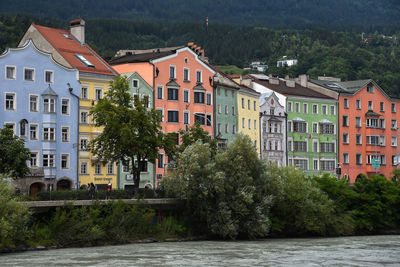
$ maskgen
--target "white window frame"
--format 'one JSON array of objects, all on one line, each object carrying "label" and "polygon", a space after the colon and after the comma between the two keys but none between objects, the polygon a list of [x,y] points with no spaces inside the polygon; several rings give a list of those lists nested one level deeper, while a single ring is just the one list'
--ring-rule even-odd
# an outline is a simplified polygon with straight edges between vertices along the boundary
[{"label": "white window frame", "polygon": [[164,116],[165,118],[164,113],[164,108],[156,108],[156,110],[161,112],[161,122],[164,122]]},{"label": "white window frame", "polygon": [[[206,105],[212,105],[213,105],[212,93],[207,92],[206,95]],[[207,99],[208,101],[208,95],[210,98],[210,103],[208,104]]]},{"label": "white window frame", "polygon": [[[183,111],[183,123],[186,125],[191,125],[190,124],[190,111]],[[188,117],[188,123],[186,124],[185,121],[185,114],[189,114],[187,115]]]},{"label": "white window frame", "polygon": [[[312,114],[318,114],[318,104],[313,104],[312,109]],[[314,107],[316,107],[315,113],[314,111]]]},{"label": "white window frame", "polygon": [[[355,138],[355,144],[358,145],[362,145],[362,134],[360,134],[356,133]],[[360,143],[357,143],[357,136],[360,136]]]},{"label": "white window frame", "polygon": [[[343,132],[342,135],[342,140],[343,138],[342,143],[345,144],[349,144],[349,134],[347,132]],[[347,136],[347,140],[345,143],[344,136],[345,135]]]},{"label": "white window frame", "polygon": [[[5,92],[4,95],[4,109],[5,111],[9,110],[10,111],[15,110],[13,111],[17,110],[17,93],[15,92]],[[6,105],[7,101],[7,95],[13,95],[13,108],[11,109],[7,109]]]},{"label": "white window frame", "polygon": [[[69,143],[70,141],[70,127],[68,126],[62,126],[61,129],[61,142],[65,143]],[[67,129],[67,141],[64,141],[63,138],[63,129]]]},{"label": "white window frame", "polygon": [[[319,126],[318,128],[318,123],[314,122],[312,124],[312,133],[314,134],[318,134],[318,130]],[[316,126],[316,131],[314,131],[314,126]]]},{"label": "white window frame", "polygon": [[[102,175],[102,168],[100,163],[96,163],[94,166],[95,171],[95,175]],[[99,170],[98,168],[99,166]]]},{"label": "white window frame", "polygon": [[[196,73],[196,83],[203,83],[203,79],[202,70],[198,70],[197,68]],[[200,79],[198,79],[198,74],[200,74]]]},{"label": "white window frame", "polygon": [[[42,162],[43,164],[45,159],[45,156],[48,156],[47,161],[47,166],[44,166],[44,164],[43,165],[44,168],[54,168],[55,166],[56,155],[54,154],[43,154],[42,158]],[[51,163],[51,159],[53,164],[49,164]]]},{"label": "white window frame", "polygon": [[299,102],[295,102],[295,111],[296,113],[300,113],[300,103]]},{"label": "white window frame", "polygon": [[[322,111],[322,115],[328,115],[328,109],[327,111],[328,108],[326,104],[323,104],[322,106],[321,113]],[[325,107],[325,111],[324,113],[324,109]]]},{"label": "white window frame", "polygon": [[[43,113],[47,113],[48,114],[52,113],[56,113],[57,105],[57,99],[54,97],[52,96],[42,97],[43,103]],[[47,110],[45,107],[45,101],[48,100]]]},{"label": "white window frame", "polygon": [[[29,140],[39,140],[39,124],[34,123],[30,123],[29,126]],[[36,126],[36,128],[35,132],[36,138],[34,139],[31,138],[31,126]]]},{"label": "white window frame", "polygon": [[[61,115],[64,115],[69,116],[70,114],[70,98],[61,98],[61,106],[60,104],[61,108]],[[63,100],[67,100],[68,102],[67,109],[67,113],[64,113],[62,112],[63,108]]]},{"label": "white window frame", "polygon": [[251,124],[251,119],[248,119],[248,129],[251,130],[251,126],[252,122]]},{"label": "white window frame", "polygon": [[16,126],[16,122],[4,122],[3,125],[4,129],[7,125],[12,125],[12,129],[15,136],[17,131]]},{"label": "white window frame", "polygon": [[[110,175],[115,173],[115,170],[114,163],[110,162],[107,164],[107,175]],[[111,167],[111,173],[110,170],[110,165]]]},{"label": "white window frame", "polygon": [[[26,81],[31,82],[35,82],[35,68],[24,67],[23,70],[23,80]],[[27,70],[32,70],[32,80],[26,80],[25,77],[25,71]]]},{"label": "white window frame", "polygon": [[[186,82],[190,82],[190,68],[188,68],[184,67],[183,70],[183,81]],[[187,74],[187,78],[185,81],[185,70],[187,70],[188,76]]]},{"label": "white window frame", "polygon": [[[132,88],[136,89],[140,87],[139,80],[137,79],[132,79]],[[134,82],[136,81],[137,82],[137,86],[134,86]]]},{"label": "white window frame", "polygon": [[[62,170],[66,170],[70,169],[70,154],[68,153],[61,153],[60,156],[60,167]],[[67,156],[67,159],[66,166],[64,169],[62,162],[63,164],[63,156]]]},{"label": "white window frame", "polygon": [[[349,164],[349,153],[347,152],[343,152],[342,156],[343,164]],[[347,160],[345,160],[345,154],[347,156]]]},{"label": "white window frame", "polygon": [[[79,168],[80,174],[88,174],[88,162],[84,161],[83,161],[81,162],[80,163],[80,170]],[[85,172],[82,172],[82,166],[85,166]]]},{"label": "white window frame", "polygon": [[[356,109],[359,110],[362,108],[362,104],[361,99],[356,99]],[[359,107],[358,104],[357,103],[359,103]]]},{"label": "white window frame", "polygon": [[[82,151],[86,151],[89,143],[89,138],[87,137],[80,137],[79,142],[79,150]],[[86,141],[85,147],[82,147],[82,142],[83,140],[87,140]]]},{"label": "white window frame", "polygon": [[[397,147],[397,136],[391,136],[391,146],[393,147]],[[393,141],[394,138],[394,143]]]},{"label": "white window frame", "polygon": [[[97,102],[98,101],[104,98],[104,88],[102,87],[95,87],[94,90],[95,93],[94,98]],[[98,98],[98,96],[97,92],[99,92],[100,90],[100,98]]]},{"label": "white window frame", "polygon": [[[162,85],[157,85],[157,93],[156,91],[157,95],[157,99],[164,99],[164,86]],[[158,89],[161,88],[161,97],[158,95],[159,91]]]},{"label": "white window frame", "polygon": [[304,114],[308,114],[308,103],[303,103],[303,112]]},{"label": "white window frame", "polygon": [[[50,70],[44,70],[44,82],[50,84],[50,83],[54,83],[54,71]],[[46,79],[46,73],[51,73],[50,82],[47,82]]]},{"label": "white window frame", "polygon": [[[169,79],[176,79],[176,66],[174,65],[169,65],[168,72],[169,70],[168,75]],[[171,70],[172,66],[174,69],[174,75],[173,73],[174,77],[171,77]]]},{"label": "white window frame", "polygon": [[[16,80],[17,67],[12,65],[5,65],[5,80]],[[12,78],[8,78],[7,75],[7,68],[12,68],[14,69],[13,76]]]},{"label": "white window frame", "polygon": [[[89,85],[85,84],[82,84],[81,89],[80,99],[87,100],[89,99]],[[84,97],[83,92],[85,92],[85,96]]]},{"label": "white window frame", "polygon": [[[183,92],[184,92],[183,95],[184,93],[183,98],[183,102],[186,103],[190,103],[190,90],[188,89],[184,89]],[[185,101],[185,92],[187,92],[187,94],[188,98],[187,99],[189,100]]]},{"label": "white window frame", "polygon": [[[55,127],[43,127],[43,129],[42,140],[47,142],[50,141],[56,141],[56,132],[57,132]],[[43,138],[45,137],[46,129],[50,129],[48,131],[48,139]],[[52,133],[51,129],[54,129],[52,134],[51,131]],[[53,136],[53,139],[50,137]]]},{"label": "white window frame", "polygon": [[[88,113],[88,111],[81,111],[80,114],[80,119],[79,117],[80,123],[84,124],[88,124],[88,118],[89,120],[88,116],[89,118]],[[82,121],[82,114],[84,113],[86,114],[85,119],[86,117],[85,121]]]},{"label": "white window frame", "polygon": [[[336,109],[335,105],[330,105],[330,114],[331,116],[335,116],[336,114]],[[333,113],[332,111],[333,109]]]},{"label": "white window frame", "polygon": [[30,154],[36,154],[36,164],[34,165],[33,166],[31,161],[30,159],[29,164],[31,168],[40,167],[40,152],[38,151],[30,151]]},{"label": "white window frame", "polygon": [[396,109],[397,107],[396,103],[391,103],[391,111],[392,113],[396,113]]},{"label": "white window frame", "polygon": [[344,98],[343,103],[343,107],[347,109],[349,108],[349,99],[348,98]]},{"label": "white window frame", "polygon": [[293,108],[293,102],[288,102],[287,110],[288,112],[292,112]]},{"label": "white window frame", "polygon": [[[29,112],[39,112],[40,102],[40,96],[36,94],[29,94]],[[32,96],[36,97],[36,110],[31,110],[31,98]]]}]

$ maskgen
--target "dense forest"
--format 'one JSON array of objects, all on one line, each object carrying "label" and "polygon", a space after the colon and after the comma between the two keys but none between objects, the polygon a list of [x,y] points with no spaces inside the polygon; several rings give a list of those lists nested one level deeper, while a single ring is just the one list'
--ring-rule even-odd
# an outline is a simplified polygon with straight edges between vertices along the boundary
[{"label": "dense forest", "polygon": [[[391,95],[400,96],[400,48],[399,44],[400,28],[391,27],[374,28],[373,32],[343,31],[333,31],[321,28],[312,30],[276,29],[258,26],[244,26],[210,23],[207,29],[203,22],[153,21],[141,19],[86,19],[86,41],[106,59],[111,59],[117,50],[131,48],[139,49],[169,46],[182,45],[192,41],[204,48],[212,64],[219,65],[234,65],[245,68],[252,60],[260,60],[265,62],[270,66],[266,73],[288,74],[295,76],[306,73],[315,78],[320,75],[335,76],[347,80],[372,78],[385,90]],[[2,51],[7,47],[15,46],[32,21],[41,25],[64,28],[68,28],[68,20],[53,19],[20,15],[0,15],[0,47]],[[299,59],[299,64],[290,68],[276,68],[276,61],[283,56]]]},{"label": "dense forest", "polygon": [[165,20],[174,21],[204,21],[208,16],[211,23],[215,22],[242,25],[259,25],[279,27],[287,27],[301,29],[308,28],[313,25],[321,25],[325,27],[346,29],[350,25],[374,26],[379,25],[399,25],[400,6],[398,0],[337,0],[333,1],[319,0],[249,0],[245,1],[239,0],[200,0],[196,1],[178,0],[116,0],[112,1],[106,0],[33,0],[1,0],[0,13],[20,13],[59,18],[64,20],[73,19],[80,16],[86,18],[103,18]]}]

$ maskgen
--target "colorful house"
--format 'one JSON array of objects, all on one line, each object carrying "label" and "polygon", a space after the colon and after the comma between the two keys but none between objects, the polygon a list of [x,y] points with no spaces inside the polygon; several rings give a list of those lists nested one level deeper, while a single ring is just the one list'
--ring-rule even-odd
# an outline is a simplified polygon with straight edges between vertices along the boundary
[{"label": "colorful house", "polygon": [[[138,97],[149,109],[154,108],[153,89],[137,72],[131,73],[124,73],[120,76],[126,76],[129,84],[130,92],[134,98]],[[133,189],[134,185],[133,180],[133,176],[130,171],[128,167],[120,163],[118,166],[118,187],[121,189]],[[154,171],[155,167],[153,163],[147,162],[143,167],[141,174],[140,188],[146,187],[152,188],[155,183],[155,173]]]},{"label": "colorful house", "polygon": [[337,124],[337,100],[333,97],[310,89],[298,83],[291,79],[282,79],[277,77],[271,76],[267,78],[248,76],[251,80],[252,88],[259,90],[262,88],[269,89],[286,97],[287,129],[287,151],[288,165],[296,166],[304,170],[307,175],[317,175],[323,173],[334,173],[336,168],[338,147],[337,136],[338,129]]},{"label": "colorful house", "polygon": [[78,69],[77,77],[81,85],[81,89],[79,113],[79,186],[85,186],[92,181],[99,188],[104,188],[108,182],[112,183],[113,188],[117,188],[117,172],[116,163],[100,161],[96,156],[91,154],[87,149],[88,142],[100,133],[102,129],[94,126],[93,120],[89,117],[89,109],[96,104],[97,100],[103,98],[108,89],[109,83],[117,74],[85,41],[85,21],[81,19],[70,21],[70,29],[68,30],[45,27],[32,23],[22,38],[19,45],[23,45],[27,39],[32,39],[38,48],[51,54],[55,61],[65,66]]},{"label": "colorful house", "polygon": [[313,83],[339,93],[339,160],[341,168],[341,177],[354,182],[359,175],[363,174],[369,176],[373,174],[381,174],[386,177],[390,177],[397,164],[396,158],[398,145],[398,131],[400,116],[397,110],[399,103],[397,99],[391,99],[372,79],[343,82],[324,80],[310,80]]},{"label": "colorful house", "polygon": [[[215,71],[208,66],[203,60],[206,60],[203,50],[193,44],[188,44],[188,46],[172,47],[168,48],[159,48],[147,50],[129,50],[117,52],[117,57],[111,60],[110,63],[119,73],[136,72],[154,89],[154,108],[163,114],[163,121],[161,122],[162,130],[167,133],[179,144],[179,130],[185,130],[198,121],[206,131],[215,137],[213,111],[214,107],[213,90],[213,78]],[[159,157],[156,161],[156,183],[165,175],[168,164],[170,164],[172,159],[168,158],[164,151],[160,151]]]},{"label": "colorful house", "polygon": [[30,173],[21,179],[15,180],[15,187],[19,189],[21,193],[28,193],[34,195],[39,191],[77,188],[79,184],[77,169],[78,159],[78,131],[76,123],[78,117],[80,85],[77,79],[78,70],[62,65],[53,59],[52,54],[41,51],[30,39],[18,48],[7,49],[0,57],[0,120],[0,128],[4,126],[13,129],[14,134],[25,140],[25,145],[30,151],[31,159],[29,163]]}]

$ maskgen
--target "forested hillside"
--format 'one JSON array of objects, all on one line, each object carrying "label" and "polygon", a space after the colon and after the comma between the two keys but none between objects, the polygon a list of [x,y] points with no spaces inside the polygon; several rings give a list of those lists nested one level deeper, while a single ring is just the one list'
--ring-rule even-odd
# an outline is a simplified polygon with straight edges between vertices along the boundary
[{"label": "forested hillside", "polygon": [[[245,67],[253,60],[261,60],[266,62],[270,67],[267,72],[272,73],[296,75],[306,73],[314,77],[321,75],[334,76],[340,77],[344,80],[362,79],[371,78],[377,81],[388,93],[400,96],[400,48],[398,39],[400,35],[400,27],[397,31],[389,31],[391,35],[384,35],[380,32],[365,33],[364,37],[372,37],[367,41],[363,40],[361,32],[353,32],[347,31],[335,32],[322,29],[308,30],[280,30],[263,27],[210,24],[207,30],[203,23],[136,20],[96,19],[86,19],[86,41],[106,59],[110,59],[118,49],[134,48],[138,49],[169,46],[182,45],[192,41],[204,48],[212,64],[221,65],[236,65],[240,67]],[[22,16],[0,15],[0,49],[4,50],[8,46],[15,46],[33,19],[37,24],[64,28],[68,28],[68,20],[34,19],[30,17]],[[284,55],[298,59],[300,64],[291,68],[276,68],[276,61]]]},{"label": "forested hillside", "polygon": [[15,12],[64,19],[72,19],[77,17],[94,18],[148,19],[155,20],[163,19],[173,21],[204,21],[205,17],[209,17],[211,23],[219,22],[240,25],[256,25],[297,28],[302,29],[317,25],[335,28],[346,28],[350,25],[361,25],[366,26],[375,25],[399,25],[400,5],[398,0],[337,0],[333,1],[321,0],[233,0],[200,0],[196,1],[178,0],[78,0],[17,0],[1,0],[0,13],[10,13]]}]

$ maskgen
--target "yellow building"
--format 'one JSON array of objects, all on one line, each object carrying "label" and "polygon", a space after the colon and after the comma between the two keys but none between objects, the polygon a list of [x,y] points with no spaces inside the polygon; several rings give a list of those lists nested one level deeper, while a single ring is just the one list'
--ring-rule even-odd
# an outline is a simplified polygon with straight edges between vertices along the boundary
[{"label": "yellow building", "polygon": [[[100,161],[86,149],[88,142],[101,132],[101,128],[94,127],[93,122],[89,115],[90,108],[96,104],[97,100],[103,98],[109,86],[109,82],[118,74],[110,65],[85,43],[85,21],[81,19],[70,21],[70,30],[65,30],[46,27],[32,23],[22,38],[19,45],[22,46],[28,39],[32,39],[36,46],[42,50],[52,54],[53,58],[59,63],[65,66],[78,69],[79,73],[77,78],[81,84],[81,92],[80,96],[75,96],[80,98],[79,118],[76,118],[76,126],[79,127],[79,138],[74,145],[79,146],[79,161],[77,173],[79,177],[78,186],[84,186],[91,182],[97,185],[100,189],[106,186],[108,182],[112,183],[113,188],[118,188],[117,177],[117,167],[115,163],[112,163]],[[68,91],[68,83],[64,89]]]},{"label": "yellow building", "polygon": [[260,94],[254,90],[244,85],[240,85],[240,89],[237,95],[238,117],[238,131],[249,136],[253,142],[256,148],[259,155],[260,155],[260,144],[259,109],[259,98]]}]

